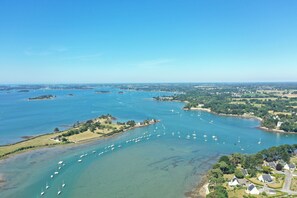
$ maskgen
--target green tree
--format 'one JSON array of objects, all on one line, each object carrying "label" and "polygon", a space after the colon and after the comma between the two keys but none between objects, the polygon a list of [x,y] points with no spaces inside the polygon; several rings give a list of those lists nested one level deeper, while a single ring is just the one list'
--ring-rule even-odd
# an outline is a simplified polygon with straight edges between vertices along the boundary
[{"label": "green tree", "polygon": [[279,163],[277,163],[276,168],[276,170],[281,171],[283,169],[283,165]]},{"label": "green tree", "polygon": [[243,171],[242,173],[241,169],[235,169],[235,173],[234,171],[235,177],[236,177],[240,179],[244,178]]},{"label": "green tree", "polygon": [[270,167],[266,166],[262,166],[262,171],[267,174],[270,174],[272,171]]},{"label": "green tree", "polygon": [[220,185],[218,186],[216,186],[213,191],[213,192],[210,193],[205,197],[210,198],[228,198],[228,193],[225,187],[224,187]]}]

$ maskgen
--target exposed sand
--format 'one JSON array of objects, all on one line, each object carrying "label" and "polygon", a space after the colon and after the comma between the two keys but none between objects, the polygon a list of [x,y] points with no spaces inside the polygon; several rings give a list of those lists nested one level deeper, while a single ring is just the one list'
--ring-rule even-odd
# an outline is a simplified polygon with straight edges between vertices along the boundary
[{"label": "exposed sand", "polygon": [[6,181],[4,175],[0,173],[0,187],[1,189],[2,185],[3,187]]},{"label": "exposed sand", "polygon": [[185,193],[185,196],[189,198],[205,198],[208,193],[209,195],[209,191],[208,186],[209,185],[208,180],[206,175],[204,176],[203,176],[201,181],[192,191]]}]

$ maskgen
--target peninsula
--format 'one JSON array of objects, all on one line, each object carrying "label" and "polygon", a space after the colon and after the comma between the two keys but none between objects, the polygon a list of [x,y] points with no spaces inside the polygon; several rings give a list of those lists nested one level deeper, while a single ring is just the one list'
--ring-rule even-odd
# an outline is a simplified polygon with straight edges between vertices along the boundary
[{"label": "peninsula", "polygon": [[149,120],[145,120],[142,122],[136,122],[132,120],[125,122],[115,122],[115,118],[108,114],[107,115],[103,115],[97,118],[80,123],[78,122],[74,124],[72,128],[62,131],[57,128],[55,128],[53,133],[51,133],[33,137],[17,143],[3,146],[0,146],[0,159],[5,157],[9,157],[10,155],[39,148],[55,146],[68,144],[81,143],[106,137],[139,127],[142,127],[157,123],[159,121],[154,119]]}]

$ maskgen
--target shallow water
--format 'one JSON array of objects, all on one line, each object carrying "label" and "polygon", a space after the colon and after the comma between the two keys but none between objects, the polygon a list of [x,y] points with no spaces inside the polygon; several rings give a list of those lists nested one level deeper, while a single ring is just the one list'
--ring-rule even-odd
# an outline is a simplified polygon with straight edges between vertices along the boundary
[{"label": "shallow water", "polygon": [[[182,110],[183,103],[169,102],[159,102],[151,100],[151,96],[164,95],[164,93],[148,92],[125,92],[125,94],[117,94],[118,90],[111,88],[112,94],[95,94],[93,90],[59,90],[35,91],[39,93],[18,93],[2,94],[0,98],[1,116],[0,135],[2,144],[19,140],[22,135],[30,135],[50,131],[57,126],[67,126],[78,120],[86,120],[108,112],[123,121],[131,119],[141,120],[149,118],[156,118],[162,120],[158,124],[143,128],[139,128],[111,138],[73,147],[61,147],[44,149],[20,155],[1,162],[0,167],[0,173],[4,173],[7,178],[7,185],[1,189],[1,197],[40,197],[40,191],[46,191],[44,197],[57,197],[58,190],[62,191],[59,197],[142,197],[184,197],[184,193],[192,189],[220,155],[236,152],[252,153],[274,145],[296,143],[297,135],[285,135],[266,132],[257,129],[259,122],[255,120],[230,117],[224,117],[204,112]],[[40,91],[45,94],[51,93],[58,96],[55,100],[26,102],[28,95],[32,96],[41,95]],[[142,136],[147,136],[138,143],[125,141]],[[57,163],[62,159],[66,164],[59,171]],[[111,144],[115,144],[113,151],[104,148]],[[56,171],[60,172],[52,180],[49,176]],[[89,154],[82,158],[82,162],[78,163],[81,154]],[[45,190],[46,182],[51,187]],[[67,96],[68,93],[74,93],[73,97]],[[98,153],[107,151],[99,157]],[[67,185],[62,188],[63,181]],[[257,143],[261,140],[261,144]]]}]

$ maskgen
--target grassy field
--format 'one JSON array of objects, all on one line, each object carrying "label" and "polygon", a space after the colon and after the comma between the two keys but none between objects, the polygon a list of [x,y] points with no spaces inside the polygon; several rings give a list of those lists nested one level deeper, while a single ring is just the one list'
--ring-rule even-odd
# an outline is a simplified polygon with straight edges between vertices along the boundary
[{"label": "grassy field", "polygon": [[297,191],[297,177],[293,177],[291,183],[291,187],[289,188],[293,191]]},{"label": "grassy field", "polygon": [[246,191],[245,193],[246,188],[236,188],[232,189],[233,190],[229,189],[227,190],[229,198],[241,198],[245,195],[247,195]]},{"label": "grassy field", "polygon": [[48,134],[46,135],[38,136],[34,138],[30,139],[14,144],[0,147],[0,157],[8,154],[17,152],[21,152],[25,150],[32,149],[45,146],[55,145],[64,143],[60,142],[50,139],[56,136],[56,134]]},{"label": "grassy field", "polygon": [[259,108],[265,105],[262,104],[254,103],[253,103],[252,104],[252,105]]},{"label": "grassy field", "polygon": [[69,141],[77,143],[79,142],[88,140],[101,137],[104,135],[96,133],[95,133],[88,131],[86,132],[70,136],[68,139]]},{"label": "grassy field", "polygon": [[293,156],[295,157],[291,157],[290,162],[297,164],[297,156]]},{"label": "grassy field", "polygon": [[257,185],[263,186],[265,184],[261,182],[256,178],[248,178],[249,181]]},{"label": "grassy field", "polygon": [[293,115],[291,113],[287,112],[273,112],[273,110],[271,114],[276,115]]},{"label": "grassy field", "polygon": [[273,183],[271,183],[267,184],[267,186],[274,189],[278,189],[282,188],[284,182],[285,176],[281,174],[274,174],[271,176],[275,177],[275,179]]},{"label": "grassy field", "polygon": [[233,101],[231,102],[229,103],[231,104],[247,104],[243,101]]},{"label": "grassy field", "polygon": [[249,101],[254,99],[263,101],[268,100],[276,100],[279,98],[275,97],[267,97],[265,98],[232,98],[232,100],[240,101],[241,100],[248,100]]}]

